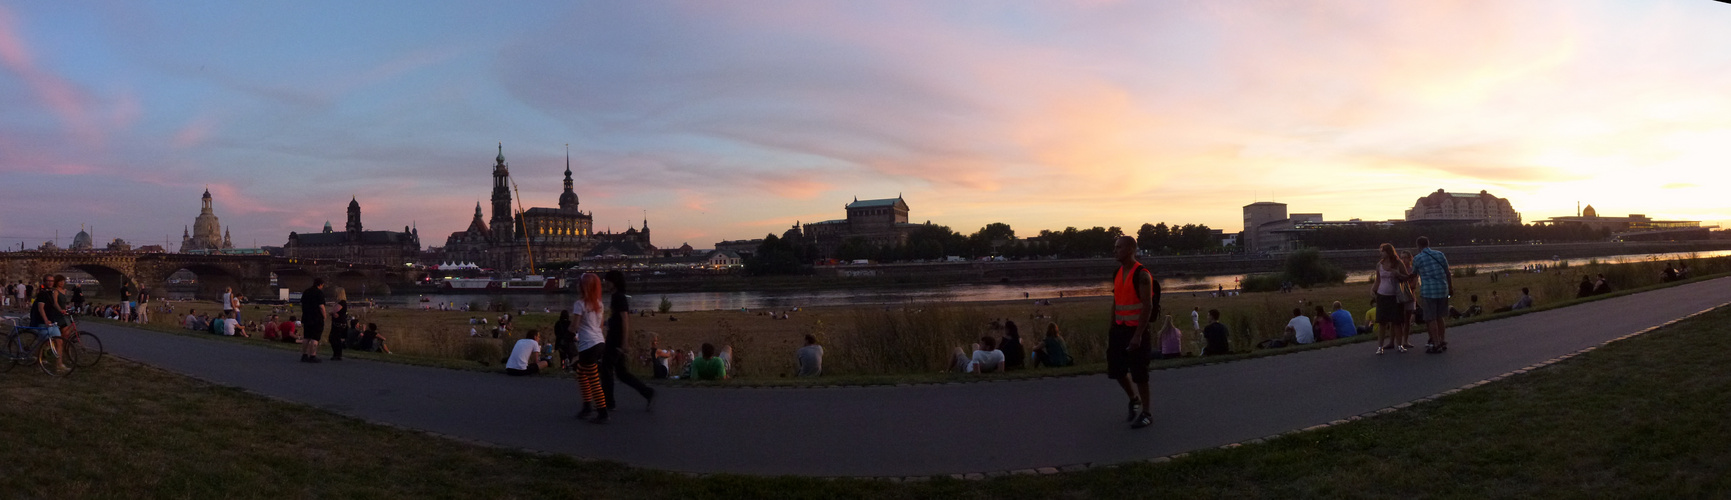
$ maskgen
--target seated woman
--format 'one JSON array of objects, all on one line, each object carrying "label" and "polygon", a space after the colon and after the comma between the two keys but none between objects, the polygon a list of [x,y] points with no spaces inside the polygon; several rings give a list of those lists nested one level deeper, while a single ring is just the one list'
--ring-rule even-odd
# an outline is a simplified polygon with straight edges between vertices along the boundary
[{"label": "seated woman", "polygon": [[272,313],[261,326],[261,338],[264,340],[275,340],[279,339],[278,330],[279,321],[276,315]]},{"label": "seated woman", "polygon": [[1163,326],[1155,333],[1158,335],[1160,354],[1160,358],[1176,358],[1181,356],[1182,345],[1181,338],[1182,333],[1175,325],[1171,315],[1166,315]]},{"label": "seated woman", "polygon": [[1314,309],[1314,315],[1312,319],[1312,323],[1313,331],[1316,335],[1315,341],[1326,341],[1338,339],[1338,331],[1332,318],[1325,310],[1322,306],[1318,305]]},{"label": "seated woman", "polygon": [[1004,370],[1005,358],[1004,353],[997,349],[997,341],[989,336],[984,336],[981,340],[973,354],[967,367],[967,373],[977,373],[982,374],[999,372]]},{"label": "seated woman", "polygon": [[1039,346],[1035,348],[1033,355],[1035,367],[1045,366],[1054,367],[1070,366],[1074,363],[1067,351],[1067,345],[1061,335],[1059,327],[1056,323],[1050,323],[1046,330],[1046,335]]}]

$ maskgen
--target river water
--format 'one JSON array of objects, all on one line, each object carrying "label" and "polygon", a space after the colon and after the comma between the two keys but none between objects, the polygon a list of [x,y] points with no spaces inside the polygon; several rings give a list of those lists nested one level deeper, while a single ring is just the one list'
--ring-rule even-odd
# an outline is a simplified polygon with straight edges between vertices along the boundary
[{"label": "river water", "polygon": [[[813,306],[1050,299],[1059,297],[1096,296],[1109,294],[1109,283],[1102,279],[1067,283],[1013,284],[961,284],[911,288],[875,288],[763,291],[703,292],[634,295],[631,299],[632,309],[656,309],[664,296],[671,303],[674,311],[727,310],[744,308],[778,310]],[[571,307],[576,294],[437,294],[424,296],[432,302],[420,303],[420,296],[404,295],[372,297],[379,302],[401,307],[438,306],[439,301],[460,308],[473,304],[484,307],[496,301],[503,301],[518,309],[557,311]],[[1160,278],[1166,293],[1183,292],[1203,293],[1223,288],[1232,291],[1245,274]],[[1574,267],[1595,259],[1601,262],[1629,262],[1649,260],[1671,260],[1693,256],[1704,258],[1731,255],[1731,250],[1688,253],[1643,254],[1574,259],[1565,259]],[[1535,265],[1555,266],[1560,261],[1547,259],[1458,266],[1485,270],[1519,269]],[[1348,272],[1348,281],[1364,281],[1370,278],[1372,271]]]}]

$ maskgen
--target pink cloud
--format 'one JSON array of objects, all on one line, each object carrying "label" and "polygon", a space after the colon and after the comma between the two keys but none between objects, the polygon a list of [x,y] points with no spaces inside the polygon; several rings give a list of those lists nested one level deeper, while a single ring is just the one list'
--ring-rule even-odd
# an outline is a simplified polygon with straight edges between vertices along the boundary
[{"label": "pink cloud", "polygon": [[23,79],[43,103],[59,117],[73,134],[90,146],[100,146],[105,133],[88,110],[91,100],[80,87],[54,73],[40,68],[34,63],[32,55],[19,32],[16,19],[9,9],[0,5],[0,62]]},{"label": "pink cloud", "polygon": [[217,120],[211,115],[201,115],[185,125],[176,133],[172,142],[175,147],[181,149],[191,148],[199,145],[208,140]]}]

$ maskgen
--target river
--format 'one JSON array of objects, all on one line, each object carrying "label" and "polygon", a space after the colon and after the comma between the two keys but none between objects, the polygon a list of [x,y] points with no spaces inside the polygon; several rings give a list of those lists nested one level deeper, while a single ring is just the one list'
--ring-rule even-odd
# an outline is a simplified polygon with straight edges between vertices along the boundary
[{"label": "river", "polygon": [[[1110,288],[1103,276],[1100,280],[1065,283],[1015,284],[961,284],[916,288],[874,288],[772,291],[704,292],[633,295],[630,300],[633,309],[657,309],[663,297],[671,303],[673,311],[752,309],[784,310],[799,307],[842,305],[994,301],[1107,295]],[[421,303],[416,295],[400,295],[372,297],[379,302],[400,307],[437,306],[439,300],[460,308],[472,303],[484,307],[496,301],[508,302],[514,309],[553,310],[567,309],[577,297],[573,294],[439,294],[424,296],[433,302]],[[1162,277],[1163,289],[1168,292],[1204,292],[1220,289],[1234,289],[1245,274]],[[1624,255],[1565,260],[1572,266],[1582,265],[1593,259],[1602,262],[1630,262],[1648,260],[1671,260],[1693,256],[1704,258],[1731,255],[1731,250],[1703,252]],[[1528,260],[1459,266],[1485,270],[1521,269],[1533,265],[1558,265],[1556,260]],[[1364,281],[1370,278],[1372,271],[1348,272],[1348,281]]]}]

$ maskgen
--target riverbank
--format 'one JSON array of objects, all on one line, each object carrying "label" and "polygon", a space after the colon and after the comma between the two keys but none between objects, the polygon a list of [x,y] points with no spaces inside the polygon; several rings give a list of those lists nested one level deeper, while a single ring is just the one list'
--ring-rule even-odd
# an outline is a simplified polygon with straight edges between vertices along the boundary
[{"label": "riverbank", "polygon": [[[638,360],[634,371],[648,373],[646,356],[655,338],[661,347],[695,352],[702,343],[733,347],[735,379],[726,383],[750,385],[825,385],[929,383],[979,379],[944,373],[953,350],[978,341],[981,336],[1003,337],[1003,329],[993,327],[993,322],[1015,321],[1027,346],[1037,345],[1048,325],[1058,325],[1077,364],[1067,368],[1022,370],[988,378],[1063,376],[1100,372],[1104,362],[1104,338],[1109,298],[1079,297],[1046,301],[1018,300],[979,302],[914,302],[892,305],[811,307],[798,309],[702,311],[660,314],[643,311],[630,317],[627,351]],[[1351,283],[1287,293],[1260,293],[1218,298],[1202,292],[1165,294],[1161,304],[1183,333],[1184,357],[1155,362],[1157,369],[1284,352],[1251,348],[1259,342],[1278,337],[1296,307],[1308,315],[1339,300],[1361,325],[1370,299],[1368,283]],[[528,329],[538,329],[549,339],[557,310],[513,311],[513,329],[499,338],[491,337],[500,313],[491,313],[390,308],[367,310],[355,309],[363,323],[376,322],[397,356],[383,356],[423,364],[495,371],[508,349]],[[1487,312],[1514,303],[1522,287],[1530,289],[1539,308],[1572,304],[1581,274],[1604,274],[1618,291],[1659,285],[1660,262],[1637,262],[1570,267],[1543,273],[1512,273],[1492,278],[1489,272],[1457,278],[1455,306],[1465,311],[1476,294]],[[1188,319],[1191,310],[1220,309],[1234,355],[1221,358],[1197,358],[1201,341]],[[825,376],[817,379],[795,379],[793,354],[808,333],[817,337],[826,349]],[[1731,257],[1687,261],[1698,277],[1731,271]],[[242,309],[244,318],[257,321],[278,308],[250,305]],[[183,332],[173,326],[181,318],[158,313],[153,319],[154,328]],[[179,302],[176,316],[183,316],[189,308],[212,311],[215,303]],[[299,311],[281,308],[283,318]],[[276,343],[279,348],[292,349],[297,346]],[[1313,348],[1324,343],[1287,349]],[[1333,342],[1362,341],[1362,337]]]}]

